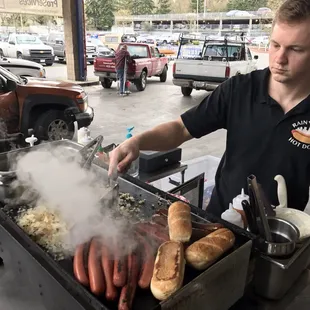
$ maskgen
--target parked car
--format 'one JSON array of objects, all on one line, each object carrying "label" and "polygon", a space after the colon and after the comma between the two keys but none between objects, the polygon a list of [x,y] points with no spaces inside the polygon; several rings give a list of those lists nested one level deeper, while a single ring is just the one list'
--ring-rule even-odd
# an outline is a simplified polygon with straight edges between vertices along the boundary
[{"label": "parked car", "polygon": [[[157,76],[159,77],[161,82],[165,82],[167,78],[168,64],[168,58],[159,52],[158,48],[140,43],[126,43],[129,52],[131,56],[132,62],[128,67],[127,74],[127,79],[136,85],[137,90],[142,91],[146,88],[148,77]],[[109,56],[107,57],[99,56],[95,58],[94,69],[94,74],[99,77],[100,82],[104,88],[110,88],[113,82],[117,80],[115,66],[115,56]],[[120,44],[119,47],[120,49],[123,44]]]},{"label": "parked car", "polygon": [[266,7],[262,7],[257,10],[257,14],[262,16],[267,15],[272,13],[272,10],[270,8]]},{"label": "parked car", "polygon": [[177,86],[181,87],[181,91],[184,96],[190,96],[193,89],[211,91],[215,89],[223,82],[231,77],[236,75],[249,73],[257,69],[256,62],[258,56],[253,57],[251,52],[246,43],[242,43],[223,40],[224,41],[205,42],[204,46],[199,57],[189,58],[179,58],[175,60],[173,67],[173,84]]},{"label": "parked car", "polygon": [[[55,54],[60,62],[66,62],[66,55],[65,44],[64,33],[50,33],[47,39],[47,44],[53,47]],[[95,58],[97,53],[95,44],[90,43],[86,38],[86,61],[87,61],[91,64],[93,64]]]},{"label": "parked car", "polygon": [[45,64],[48,66],[52,66],[54,62],[54,51],[52,47],[44,44],[38,37],[33,35],[27,34],[18,34],[12,33],[5,42],[0,42],[0,56],[29,60],[40,63]]},{"label": "parked car", "polygon": [[10,72],[5,69],[0,67],[0,118],[7,131],[0,141],[0,142],[13,141],[17,144],[23,143],[25,137],[27,137],[29,129],[33,129],[36,137],[40,140],[47,140],[72,139],[74,135],[74,122],[76,121],[79,128],[89,126],[94,118],[94,111],[88,104],[88,97],[82,87],[72,83],[51,81],[44,79],[40,79],[28,77],[19,77]]},{"label": "parked car", "polygon": [[31,61],[20,59],[8,58],[4,57],[0,57],[0,66],[4,68],[14,74],[18,76],[45,78],[46,76],[46,72],[43,66],[42,65]]},{"label": "parked car", "polygon": [[98,54],[105,55],[109,55],[114,53],[114,50],[104,45],[101,40],[96,38],[92,38],[88,37],[87,39],[87,43],[90,44],[94,45],[96,48],[96,53]]}]

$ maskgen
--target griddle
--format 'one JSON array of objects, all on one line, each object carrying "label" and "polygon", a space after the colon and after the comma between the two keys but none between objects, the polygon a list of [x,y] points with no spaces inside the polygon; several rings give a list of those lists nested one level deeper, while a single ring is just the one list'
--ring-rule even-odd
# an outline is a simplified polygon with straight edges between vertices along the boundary
[{"label": "griddle", "polygon": [[[199,272],[189,267],[186,267],[184,287],[164,302],[159,302],[154,298],[149,290],[137,290],[132,310],[182,309],[205,309],[206,304],[211,310],[222,310],[227,309],[243,295],[252,244],[253,235],[235,226],[225,222],[191,205],[192,215],[195,221],[222,223],[236,234],[236,242],[234,248],[230,251],[216,263],[204,272]],[[23,261],[27,263],[28,274],[32,275],[32,291],[40,294],[47,309],[56,310],[68,309],[111,310],[117,309],[117,303],[109,303],[103,298],[96,298],[89,290],[78,283],[73,276],[72,259],[57,261],[42,248],[38,245],[16,224],[14,220],[18,206],[7,206],[3,205],[0,209],[0,228],[2,232],[0,236],[0,245],[5,249],[12,252],[17,257],[20,264],[16,265],[17,273]],[[150,218],[154,213],[156,209],[167,208],[170,203],[179,200],[173,196],[128,175],[119,178],[120,191],[129,193],[137,199],[144,199],[146,203],[143,209],[145,218]],[[107,172],[96,160],[91,167],[102,177],[107,177]]]}]

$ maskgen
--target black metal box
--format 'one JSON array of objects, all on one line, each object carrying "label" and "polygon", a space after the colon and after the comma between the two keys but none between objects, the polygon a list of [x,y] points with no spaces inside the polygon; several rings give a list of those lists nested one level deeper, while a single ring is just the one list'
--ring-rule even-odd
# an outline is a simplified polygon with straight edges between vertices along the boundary
[{"label": "black metal box", "polygon": [[145,151],[141,152],[140,153],[139,166],[139,170],[142,172],[148,172],[148,173],[156,171],[168,166],[175,164],[179,162],[180,162],[182,154],[182,149],[181,148],[177,148],[172,150],[164,152]]}]

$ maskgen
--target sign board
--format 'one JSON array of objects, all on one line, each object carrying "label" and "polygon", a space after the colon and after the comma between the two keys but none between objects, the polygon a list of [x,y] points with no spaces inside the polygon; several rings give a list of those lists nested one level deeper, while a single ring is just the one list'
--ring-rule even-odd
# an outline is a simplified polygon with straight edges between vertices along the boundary
[{"label": "sign board", "polygon": [[40,15],[59,16],[63,16],[62,9],[62,0],[0,0],[0,13],[14,13],[29,14]]}]

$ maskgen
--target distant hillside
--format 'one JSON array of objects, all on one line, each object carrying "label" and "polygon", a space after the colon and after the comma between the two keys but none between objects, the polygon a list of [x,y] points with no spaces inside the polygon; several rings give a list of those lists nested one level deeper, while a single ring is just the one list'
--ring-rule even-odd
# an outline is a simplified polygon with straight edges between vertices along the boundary
[{"label": "distant hillside", "polygon": [[[171,7],[173,12],[176,13],[184,13],[191,12],[190,3],[191,5],[191,0],[171,0]],[[222,11],[226,9],[227,4],[229,0],[206,0],[207,2],[207,9],[213,11]],[[203,1],[205,0],[201,0],[199,1]]]}]

